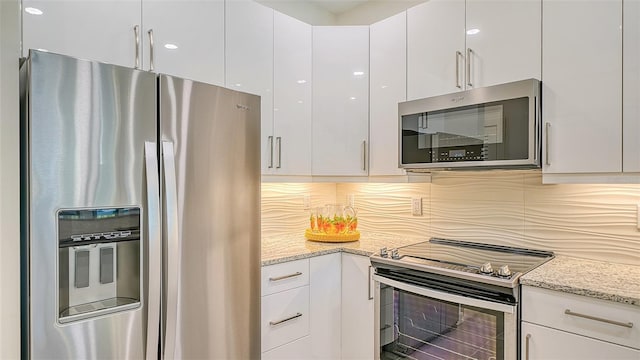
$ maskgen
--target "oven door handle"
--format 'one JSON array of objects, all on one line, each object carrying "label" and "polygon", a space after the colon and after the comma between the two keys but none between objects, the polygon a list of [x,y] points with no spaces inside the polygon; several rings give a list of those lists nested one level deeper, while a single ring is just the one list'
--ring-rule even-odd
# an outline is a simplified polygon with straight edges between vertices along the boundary
[{"label": "oven door handle", "polygon": [[516,306],[484,300],[476,299],[434,290],[423,287],[417,286],[394,280],[375,274],[374,273],[373,279],[379,283],[384,284],[412,293],[435,299],[452,302],[459,304],[478,307],[496,311],[509,314],[515,314],[516,310]]}]

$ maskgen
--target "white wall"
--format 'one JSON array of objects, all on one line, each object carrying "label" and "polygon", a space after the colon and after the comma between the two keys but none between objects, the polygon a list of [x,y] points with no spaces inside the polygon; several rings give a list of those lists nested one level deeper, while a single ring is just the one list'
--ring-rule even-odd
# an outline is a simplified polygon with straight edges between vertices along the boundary
[{"label": "white wall", "polygon": [[19,224],[19,104],[18,83],[19,31],[19,0],[0,0],[0,359],[18,359],[20,355],[20,296],[19,241],[20,237]]}]

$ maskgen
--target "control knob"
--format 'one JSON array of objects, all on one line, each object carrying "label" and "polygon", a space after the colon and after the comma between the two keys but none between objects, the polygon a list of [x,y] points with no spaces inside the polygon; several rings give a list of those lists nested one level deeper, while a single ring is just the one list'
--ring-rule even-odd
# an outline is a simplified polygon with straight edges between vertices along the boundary
[{"label": "control knob", "polygon": [[388,251],[386,247],[384,247],[380,249],[380,256],[385,258],[388,257]]},{"label": "control knob", "polygon": [[509,269],[508,265],[504,265],[500,267],[497,272],[499,276],[504,277],[510,277],[512,274],[511,270]]},{"label": "control knob", "polygon": [[391,251],[391,255],[392,259],[396,260],[400,259],[399,252],[398,254],[398,249],[392,249]]},{"label": "control knob", "polygon": [[491,274],[493,273],[493,269],[491,264],[492,263],[488,262],[481,265],[480,270],[481,273],[486,274]]}]

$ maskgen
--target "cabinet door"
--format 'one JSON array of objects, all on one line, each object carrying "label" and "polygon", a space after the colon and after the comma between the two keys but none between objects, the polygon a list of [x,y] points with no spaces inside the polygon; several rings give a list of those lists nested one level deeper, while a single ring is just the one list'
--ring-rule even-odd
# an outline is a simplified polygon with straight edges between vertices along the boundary
[{"label": "cabinet door", "polygon": [[537,360],[578,360],[591,359],[595,360],[608,359],[631,359],[636,360],[640,358],[640,351],[602,341],[525,322],[522,322],[522,359]]},{"label": "cabinet door", "polygon": [[278,12],[274,12],[274,113],[274,162],[275,174],[282,175],[311,175],[311,133],[312,99],[311,87],[312,81],[312,26]]},{"label": "cabinet door", "polygon": [[370,274],[371,265],[368,257],[342,253],[342,318],[341,322],[342,340],[342,359],[374,359],[374,315],[373,292]]},{"label": "cabinet door", "polygon": [[407,100],[411,100],[463,90],[464,82],[464,57],[456,52],[463,54],[465,47],[465,0],[431,0],[407,10]]},{"label": "cabinet door", "polygon": [[336,253],[327,255],[310,258],[310,334],[312,341],[311,348],[307,350],[308,358],[321,359],[340,359],[340,343],[341,339],[340,330],[341,304],[340,288],[341,274],[341,253]]},{"label": "cabinet door", "polygon": [[[22,4],[23,14],[22,20],[23,30],[23,55],[27,57],[29,49],[40,49],[80,58],[130,67],[136,67],[136,39],[134,26],[141,24],[141,0],[133,0],[119,1],[116,5],[112,2],[96,0],[78,1],[74,0],[64,1],[24,0]],[[142,41],[142,34],[140,29],[139,40]],[[32,9],[38,10],[40,14],[31,14],[38,12]],[[142,44],[138,45],[140,52]]]},{"label": "cabinet door", "polygon": [[370,163],[369,175],[404,175],[404,170],[398,168],[399,131],[398,116],[398,103],[406,100],[406,11],[374,24],[370,25],[370,131]]},{"label": "cabinet door", "polygon": [[567,1],[543,0],[543,48],[542,57],[543,111],[542,118],[545,123],[543,143],[543,173],[586,173],[621,172],[622,166],[622,0]]},{"label": "cabinet door", "polygon": [[367,175],[367,162],[369,91],[369,26],[326,26],[328,27],[313,27],[313,124],[312,128],[313,140],[313,154],[312,171],[313,175]]},{"label": "cabinet door", "polygon": [[245,0],[227,1],[225,5],[225,59],[226,87],[261,96],[261,138],[262,173],[269,173],[274,167],[273,139],[273,18],[273,10],[256,2]]},{"label": "cabinet door", "polygon": [[143,36],[145,40],[144,53],[144,69],[150,69],[150,30],[154,39],[153,60],[155,72],[167,74],[217,85],[224,86],[224,0],[207,1],[199,0],[173,0],[167,1],[143,0],[143,21],[144,29]]},{"label": "cabinet door", "polygon": [[623,172],[640,172],[640,1],[628,0],[624,0],[623,5],[624,22],[623,68]]},{"label": "cabinet door", "polygon": [[467,88],[487,86],[530,78],[541,79],[541,0],[466,0],[466,52],[466,60],[470,62],[470,77],[466,80]]}]

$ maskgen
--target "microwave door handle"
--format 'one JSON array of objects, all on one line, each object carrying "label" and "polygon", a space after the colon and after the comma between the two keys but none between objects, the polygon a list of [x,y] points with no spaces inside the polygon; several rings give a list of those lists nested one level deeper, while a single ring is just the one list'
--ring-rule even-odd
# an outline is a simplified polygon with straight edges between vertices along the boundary
[{"label": "microwave door handle", "polygon": [[460,58],[464,56],[463,55],[460,51],[456,51],[456,60],[455,64],[456,68],[456,80],[455,84],[456,88],[462,89],[462,85],[460,81]]},{"label": "microwave door handle", "polygon": [[167,248],[167,280],[167,289],[166,310],[164,359],[172,359],[175,357],[177,319],[177,303],[178,299],[180,259],[181,255],[181,245],[179,237],[180,232],[178,220],[177,187],[173,143],[168,141],[162,141],[162,153],[164,173],[165,201]]},{"label": "microwave door handle", "polygon": [[161,233],[159,195],[159,177],[157,157],[157,147],[155,142],[145,142],[145,156],[146,188],[147,206],[146,210],[148,227],[147,232],[147,247],[148,251],[147,264],[147,303],[146,360],[156,360],[158,357],[158,334],[160,319],[161,275]]},{"label": "microwave door handle", "polygon": [[467,48],[466,71],[467,84],[469,87],[473,87],[471,76],[472,60],[472,54],[473,52],[471,48]]}]

